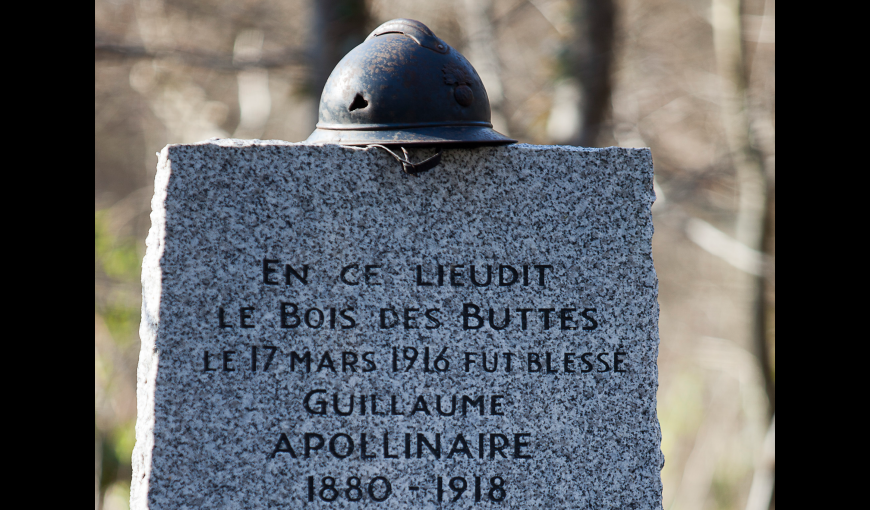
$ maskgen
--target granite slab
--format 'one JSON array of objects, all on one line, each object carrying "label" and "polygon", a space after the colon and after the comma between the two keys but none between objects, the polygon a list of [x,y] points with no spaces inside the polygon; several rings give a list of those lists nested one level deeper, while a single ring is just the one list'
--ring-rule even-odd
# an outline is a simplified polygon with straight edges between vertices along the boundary
[{"label": "granite slab", "polygon": [[143,274],[142,343],[138,372],[138,415],[131,500],[132,509],[259,508],[661,508],[661,436],[656,411],[658,336],[657,279],[651,255],[653,167],[650,150],[523,145],[445,150],[441,166],[411,177],[383,150],[267,141],[212,140],[194,145],[169,145],[160,153]]}]

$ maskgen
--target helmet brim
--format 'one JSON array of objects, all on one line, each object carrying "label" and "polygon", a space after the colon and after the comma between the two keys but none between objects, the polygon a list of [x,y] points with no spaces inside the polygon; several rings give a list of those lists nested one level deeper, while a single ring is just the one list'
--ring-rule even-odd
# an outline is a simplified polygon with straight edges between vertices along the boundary
[{"label": "helmet brim", "polygon": [[476,126],[439,126],[433,127],[408,128],[391,130],[352,130],[316,129],[304,143],[317,144],[335,144],[357,146],[364,146],[374,144],[404,146],[430,146],[447,145],[454,146],[483,145],[496,145],[516,143],[518,140],[511,139],[499,133],[490,127]]}]

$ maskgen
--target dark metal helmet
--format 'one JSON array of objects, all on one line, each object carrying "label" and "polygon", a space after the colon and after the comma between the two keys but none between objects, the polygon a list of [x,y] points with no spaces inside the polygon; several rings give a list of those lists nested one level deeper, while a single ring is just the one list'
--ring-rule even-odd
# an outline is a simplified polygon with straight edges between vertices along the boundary
[{"label": "dark metal helmet", "polygon": [[433,34],[430,29],[418,21],[407,19],[396,19],[383,24],[371,33],[365,41],[346,55],[331,73],[322,92],[317,128],[306,141],[310,143],[335,143],[345,145],[464,145],[503,144],[515,142],[492,129],[489,100],[480,78],[469,62],[460,54]]}]

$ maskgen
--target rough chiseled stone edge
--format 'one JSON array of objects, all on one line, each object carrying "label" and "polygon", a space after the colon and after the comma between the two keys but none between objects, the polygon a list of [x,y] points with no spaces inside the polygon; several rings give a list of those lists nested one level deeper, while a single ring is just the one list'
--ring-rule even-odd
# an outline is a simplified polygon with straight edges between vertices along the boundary
[{"label": "rough chiseled stone edge", "polygon": [[150,214],[151,224],[146,241],[146,252],[142,266],[142,298],[141,319],[139,331],[141,344],[137,372],[137,408],[136,441],[132,456],[132,476],[130,492],[130,508],[148,508],[148,492],[152,455],[154,444],[153,432],[155,420],[154,396],[156,392],[156,373],[159,357],[156,346],[159,323],[159,315],[162,287],[162,274],[160,263],[164,247],[165,223],[165,203],[171,170],[169,155],[170,146],[166,146],[158,155],[158,163]]}]

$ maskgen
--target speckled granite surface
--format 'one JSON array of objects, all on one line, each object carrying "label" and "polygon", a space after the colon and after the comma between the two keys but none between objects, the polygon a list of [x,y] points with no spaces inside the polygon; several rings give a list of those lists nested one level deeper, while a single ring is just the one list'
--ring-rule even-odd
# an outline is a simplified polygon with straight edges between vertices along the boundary
[{"label": "speckled granite surface", "polygon": [[271,142],[224,140],[165,147],[160,156],[143,276],[144,293],[138,385],[138,417],[131,500],[133,508],[660,508],[662,458],[656,407],[658,336],[657,282],[651,255],[652,160],[648,150],[613,148],[597,150],[523,145],[445,151],[442,165],[418,177],[402,174],[397,163],[382,151]]}]

